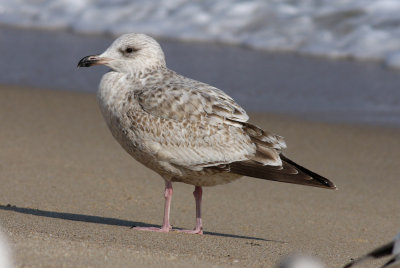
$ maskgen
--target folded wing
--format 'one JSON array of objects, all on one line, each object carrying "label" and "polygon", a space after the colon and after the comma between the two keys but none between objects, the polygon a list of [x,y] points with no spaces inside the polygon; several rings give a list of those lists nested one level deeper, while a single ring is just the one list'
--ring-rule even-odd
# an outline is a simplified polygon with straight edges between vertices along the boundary
[{"label": "folded wing", "polygon": [[282,137],[265,131],[247,122],[248,116],[244,110],[230,97],[220,90],[216,88],[203,83],[176,75],[175,79],[171,79],[162,87],[150,85],[135,93],[135,97],[143,111],[147,113],[150,121],[158,117],[159,125],[166,124],[163,128],[165,140],[160,140],[160,135],[149,135],[149,140],[158,143],[160,147],[160,151],[166,160],[176,165],[196,170],[207,168],[224,170],[242,175],[271,180],[328,188],[336,188],[329,180],[293,162],[280,153],[287,147]]}]

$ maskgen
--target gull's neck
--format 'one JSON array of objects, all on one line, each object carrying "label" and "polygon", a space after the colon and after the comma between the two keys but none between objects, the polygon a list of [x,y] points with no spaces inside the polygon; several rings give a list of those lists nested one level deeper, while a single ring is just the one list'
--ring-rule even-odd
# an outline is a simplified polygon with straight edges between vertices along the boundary
[{"label": "gull's neck", "polygon": [[146,81],[149,77],[165,70],[167,70],[167,67],[164,65],[156,65],[154,66],[142,68],[135,68],[131,70],[133,71],[126,74],[128,78],[142,81],[142,80]]},{"label": "gull's neck", "polygon": [[102,106],[106,106],[110,108],[115,111],[121,109],[126,96],[130,92],[134,91],[141,90],[147,85],[156,83],[160,80],[162,80],[168,71],[167,66],[159,66],[155,68],[147,68],[134,72],[126,73],[114,71],[110,71],[103,76],[99,86],[98,97]]},{"label": "gull's neck", "polygon": [[126,71],[130,74],[129,75],[135,78],[140,78],[149,74],[149,73],[153,73],[159,70],[164,69],[166,68],[166,64],[164,56],[162,52],[160,52],[160,55],[156,54],[155,55],[143,52],[142,53],[142,54],[133,61],[128,63],[130,65],[126,67]]}]

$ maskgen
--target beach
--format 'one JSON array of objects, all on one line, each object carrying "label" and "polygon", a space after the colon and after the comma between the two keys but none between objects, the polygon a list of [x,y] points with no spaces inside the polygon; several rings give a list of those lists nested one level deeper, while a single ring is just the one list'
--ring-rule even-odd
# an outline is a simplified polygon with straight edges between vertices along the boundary
[{"label": "beach", "polygon": [[[203,204],[204,236],[171,232],[167,234],[136,231],[131,226],[160,226],[163,207],[163,182],[160,176],[136,162],[118,145],[109,132],[97,106],[95,94],[91,93],[1,85],[0,90],[0,182],[0,226],[10,242],[17,266],[74,267],[113,267],[117,266],[150,267],[272,267],[285,255],[298,252],[315,254],[331,267],[340,267],[349,261],[391,240],[399,230],[400,222],[399,168],[400,150],[400,129],[389,126],[318,122],[269,113],[250,113],[250,122],[285,137],[288,145],[287,156],[316,172],[332,180],[338,187],[337,191],[245,178],[229,184],[204,189]],[[193,228],[194,222],[193,186],[175,183],[171,214],[172,226],[179,228]],[[382,260],[364,267],[373,267],[386,260]]]}]

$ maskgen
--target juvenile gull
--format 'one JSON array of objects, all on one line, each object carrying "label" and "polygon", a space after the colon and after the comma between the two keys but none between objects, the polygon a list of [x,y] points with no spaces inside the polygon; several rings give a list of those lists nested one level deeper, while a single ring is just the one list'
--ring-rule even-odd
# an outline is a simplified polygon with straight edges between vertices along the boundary
[{"label": "juvenile gull", "polygon": [[132,33],[121,36],[101,55],[86,56],[79,61],[78,67],[87,67],[100,64],[110,67],[111,71],[103,76],[99,87],[98,96],[100,107],[106,122],[114,137],[129,154],[144,165],[160,174],[165,181],[165,200],[163,224],[161,228],[147,227],[136,227],[136,229],[163,232],[169,232],[172,228],[169,221],[170,206],[172,195],[172,182],[183,182],[195,186],[194,195],[196,203],[196,226],[194,230],[177,230],[185,232],[202,234],[203,230],[201,216],[202,187],[228,183],[243,176],[248,176],[270,180],[334,189],[335,185],[327,179],[295,163],[280,153],[286,146],[284,139],[280,136],[265,131],[247,122],[249,118],[246,112],[229,96],[219,89],[204,83],[184,77],[167,68],[163,52],[159,44],[152,38],[143,34]]}]

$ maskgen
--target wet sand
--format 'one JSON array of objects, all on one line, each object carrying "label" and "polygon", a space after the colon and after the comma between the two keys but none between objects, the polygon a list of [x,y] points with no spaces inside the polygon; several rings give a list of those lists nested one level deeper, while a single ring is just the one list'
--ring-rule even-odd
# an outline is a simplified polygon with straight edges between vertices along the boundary
[{"label": "wet sand", "polygon": [[[294,252],[307,252],[319,256],[331,267],[337,267],[375,247],[389,241],[399,231],[400,221],[399,167],[400,151],[400,129],[305,122],[293,118],[262,114],[251,114],[251,122],[285,137],[288,144],[287,156],[334,181],[340,190],[334,191],[246,178],[230,184],[204,189],[204,218],[205,236],[176,233],[162,234],[132,230],[131,226],[161,225],[163,205],[163,182],[158,175],[137,163],[114,141],[100,115],[94,94],[0,86],[0,226],[11,242],[18,266],[112,267],[116,266],[153,267],[271,267],[284,255]],[[175,183],[171,214],[173,227],[191,228],[195,225],[192,186]]]}]

